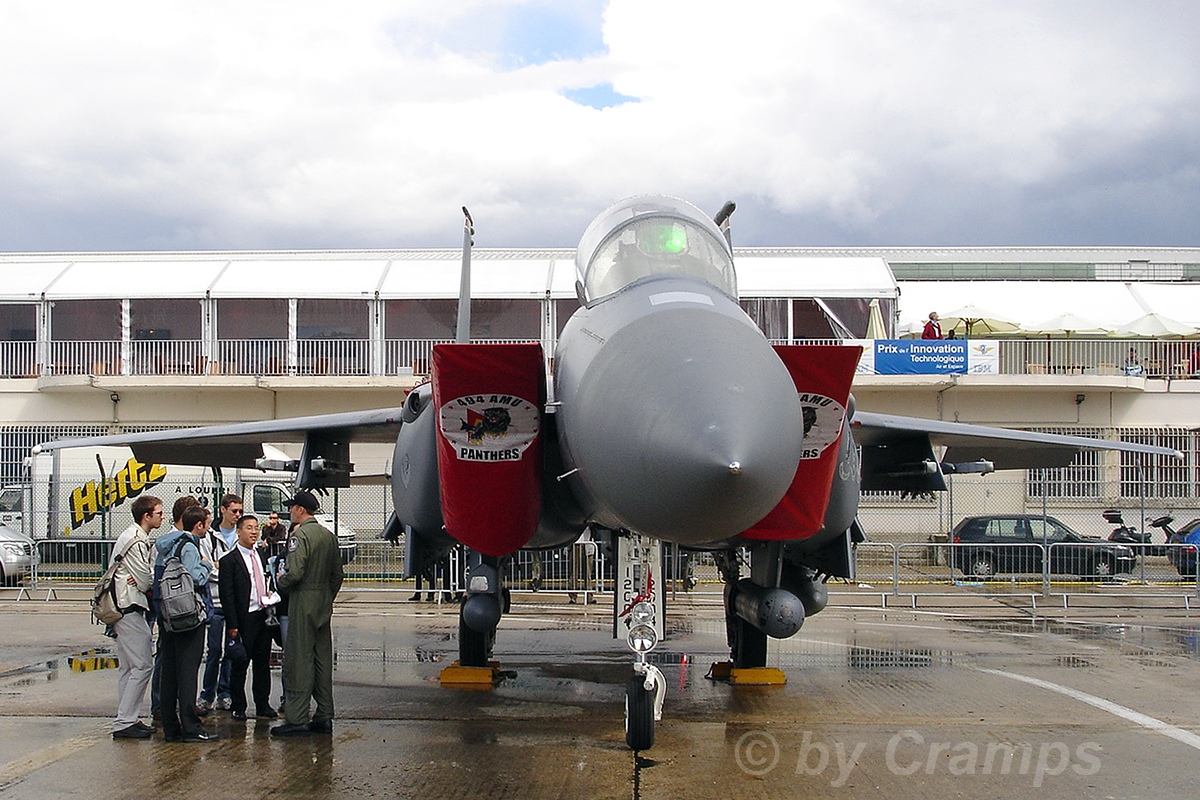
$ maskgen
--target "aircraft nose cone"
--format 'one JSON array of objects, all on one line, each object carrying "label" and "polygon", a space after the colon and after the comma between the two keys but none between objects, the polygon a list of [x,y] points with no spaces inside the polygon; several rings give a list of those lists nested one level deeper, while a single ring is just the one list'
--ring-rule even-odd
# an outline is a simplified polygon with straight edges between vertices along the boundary
[{"label": "aircraft nose cone", "polygon": [[738,535],[766,515],[780,501],[796,473],[803,436],[802,416],[796,389],[787,371],[760,333],[737,319],[698,310],[680,309],[647,317],[625,326],[601,348],[580,385],[579,402],[571,411],[570,442],[580,475],[608,519],[623,527],[675,541],[698,544]]}]

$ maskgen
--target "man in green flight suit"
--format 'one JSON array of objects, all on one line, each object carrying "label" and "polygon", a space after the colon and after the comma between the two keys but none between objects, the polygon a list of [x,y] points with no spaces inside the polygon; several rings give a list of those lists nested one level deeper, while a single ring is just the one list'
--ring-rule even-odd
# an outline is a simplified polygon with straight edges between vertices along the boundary
[{"label": "man in green flight suit", "polygon": [[[284,647],[283,680],[285,688],[284,723],[271,729],[271,734],[280,737],[303,736],[312,733],[332,733],[334,710],[332,683],[333,656],[331,626],[333,601],[343,582],[343,569],[336,537],[313,517],[318,505],[316,497],[308,491],[299,491],[288,501],[293,528],[286,544],[286,571],[278,577],[278,588],[289,595],[288,630]],[[310,698],[316,701],[316,710],[310,722],[309,717]]]}]

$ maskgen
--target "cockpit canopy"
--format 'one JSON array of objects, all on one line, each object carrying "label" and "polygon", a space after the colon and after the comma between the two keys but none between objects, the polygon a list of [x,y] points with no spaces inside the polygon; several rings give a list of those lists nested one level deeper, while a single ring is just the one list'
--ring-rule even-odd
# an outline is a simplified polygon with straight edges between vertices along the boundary
[{"label": "cockpit canopy", "polygon": [[657,277],[685,277],[703,281],[736,300],[737,292],[731,249],[716,225],[696,207],[683,201],[663,196],[641,196],[622,201],[597,217],[584,233],[577,251],[576,264],[586,303],[591,304],[607,297],[632,284]]}]

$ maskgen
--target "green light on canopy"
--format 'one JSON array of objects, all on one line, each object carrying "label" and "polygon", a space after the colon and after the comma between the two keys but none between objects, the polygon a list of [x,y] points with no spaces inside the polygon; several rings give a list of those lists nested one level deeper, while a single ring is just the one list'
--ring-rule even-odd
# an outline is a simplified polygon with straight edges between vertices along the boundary
[{"label": "green light on canopy", "polygon": [[642,235],[640,244],[644,252],[651,255],[677,255],[687,251],[687,235],[684,227],[674,222],[658,222],[646,225]]}]

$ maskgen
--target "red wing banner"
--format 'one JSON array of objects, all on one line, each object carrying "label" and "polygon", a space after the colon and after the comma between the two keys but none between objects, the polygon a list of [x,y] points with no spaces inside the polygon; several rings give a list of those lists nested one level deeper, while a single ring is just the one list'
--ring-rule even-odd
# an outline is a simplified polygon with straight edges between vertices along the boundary
[{"label": "red wing banner", "polygon": [[838,443],[843,434],[846,405],[862,348],[857,346],[829,345],[779,345],[774,348],[792,376],[800,398],[804,427],[804,440],[801,459],[793,482],[782,500],[767,516],[741,535],[758,540],[775,540],[805,538],[818,532],[822,527],[839,450]]},{"label": "red wing banner", "polygon": [[462,543],[486,555],[497,556],[512,553],[524,545],[536,530],[539,518],[542,459],[541,415],[545,402],[545,370],[542,347],[536,344],[447,344],[434,346],[432,376],[434,405],[438,414],[437,447],[442,511],[447,532]]}]

